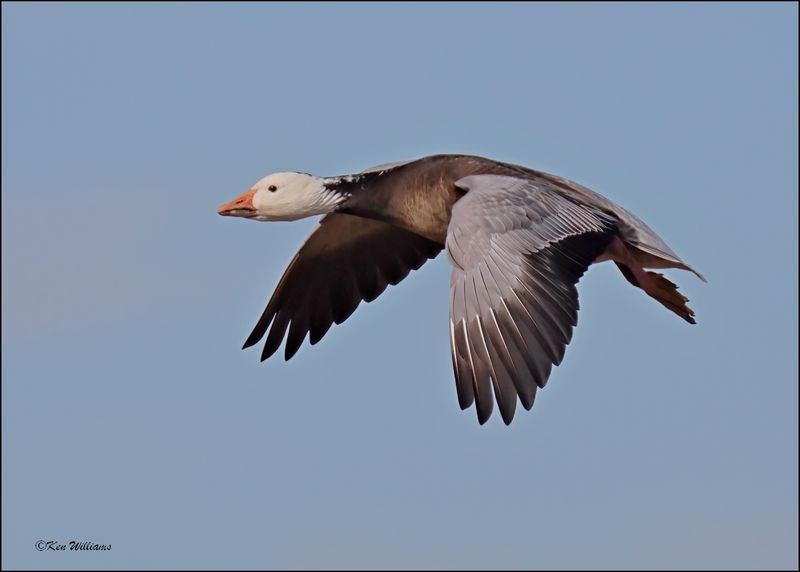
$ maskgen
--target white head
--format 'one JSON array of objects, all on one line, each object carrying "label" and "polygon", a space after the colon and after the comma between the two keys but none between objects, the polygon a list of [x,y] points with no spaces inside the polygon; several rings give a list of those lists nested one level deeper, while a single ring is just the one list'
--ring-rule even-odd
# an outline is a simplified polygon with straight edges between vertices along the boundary
[{"label": "white head", "polygon": [[249,191],[218,208],[218,214],[225,216],[236,216],[263,221],[287,221],[332,212],[347,196],[325,187],[325,179],[302,173],[288,172],[270,174],[258,181]]}]

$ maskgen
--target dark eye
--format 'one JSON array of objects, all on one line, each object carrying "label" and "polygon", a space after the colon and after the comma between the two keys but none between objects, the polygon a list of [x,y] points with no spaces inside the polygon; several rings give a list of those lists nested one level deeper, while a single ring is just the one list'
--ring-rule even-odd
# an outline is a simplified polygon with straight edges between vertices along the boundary
[{"label": "dark eye", "polygon": [[277,191],[277,186],[275,185],[270,185],[268,188],[268,189],[270,192],[274,192]]}]

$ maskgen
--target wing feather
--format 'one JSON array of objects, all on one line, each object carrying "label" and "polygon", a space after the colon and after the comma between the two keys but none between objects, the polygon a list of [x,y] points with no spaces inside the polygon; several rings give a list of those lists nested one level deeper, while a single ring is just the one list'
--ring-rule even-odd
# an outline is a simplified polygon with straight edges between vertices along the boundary
[{"label": "wing feather", "polygon": [[416,234],[380,221],[339,213],[325,216],[293,258],[283,275],[265,309],[243,347],[253,346],[266,336],[261,356],[262,361],[273,355],[286,337],[285,358],[290,359],[298,351],[307,334],[312,345],[318,343],[334,323],[341,324],[354,312],[362,300],[369,302],[375,299],[390,285],[396,284],[442,250],[440,245]]},{"label": "wing feather", "polygon": [[551,186],[524,178],[492,175],[473,175],[459,180],[456,184],[467,193],[454,205],[447,238],[447,253],[454,267],[451,279],[451,349],[460,404],[463,410],[475,402],[479,423],[487,422],[495,400],[504,422],[508,425],[513,418],[517,397],[527,410],[533,406],[537,390],[546,384],[553,366],[561,362],[577,321],[578,299],[576,284],[587,268],[607,247],[617,229],[617,220],[602,209],[575,202]]}]

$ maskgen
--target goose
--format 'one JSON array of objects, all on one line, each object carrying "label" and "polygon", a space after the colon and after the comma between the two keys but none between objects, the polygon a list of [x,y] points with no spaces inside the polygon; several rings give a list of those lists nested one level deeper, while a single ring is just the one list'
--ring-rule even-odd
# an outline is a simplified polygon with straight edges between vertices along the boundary
[{"label": "goose", "polygon": [[333,323],[342,324],[362,301],[370,302],[445,249],[452,268],[449,296],[449,334],[458,403],[462,410],[474,405],[481,426],[490,418],[495,401],[506,426],[513,421],[517,400],[530,411],[537,393],[547,383],[552,367],[561,363],[576,324],[579,305],[576,284],[591,264],[610,260],[616,264],[625,279],[689,323],[695,324],[694,313],[674,282],[645,268],[689,270],[705,283],[705,278],[678,257],[646,223],[609,199],[575,182],[527,167],[469,155],[444,154],[380,166],[355,174],[325,177],[295,172],[278,172],[262,178],[245,193],[218,208],[218,214],[262,221],[290,221],[317,215],[324,215],[291,261],[242,349],[251,347],[266,337],[261,354],[262,361],[275,354],[286,337],[285,360],[295,355],[307,335],[312,346],[320,341]]}]

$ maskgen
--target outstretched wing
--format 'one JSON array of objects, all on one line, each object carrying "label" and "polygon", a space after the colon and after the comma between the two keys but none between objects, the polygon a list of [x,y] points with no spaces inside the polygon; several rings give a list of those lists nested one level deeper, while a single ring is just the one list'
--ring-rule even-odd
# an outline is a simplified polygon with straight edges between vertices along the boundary
[{"label": "outstretched wing", "polygon": [[560,363],[577,321],[578,299],[576,284],[587,268],[606,248],[616,231],[616,219],[599,209],[575,202],[555,187],[541,182],[507,176],[474,175],[458,180],[456,185],[468,192],[454,205],[446,243],[448,256],[453,265],[450,293],[450,328],[451,348],[460,406],[463,410],[475,403],[479,421],[482,425],[491,415],[494,395],[505,423],[509,424],[514,417],[517,395],[526,409],[532,408],[537,388],[545,386],[553,365]]},{"label": "outstretched wing", "polygon": [[345,321],[363,300],[370,302],[379,296],[389,284],[398,284],[413,269],[417,269],[427,260],[436,256],[442,249],[441,245],[403,229],[375,220],[335,212],[324,217],[294,257],[284,273],[264,312],[243,347],[247,348],[259,342],[269,330],[261,356],[262,361],[274,354],[289,330],[284,354],[287,361],[297,352],[307,334],[312,345],[319,341],[334,322],[339,324]]}]

